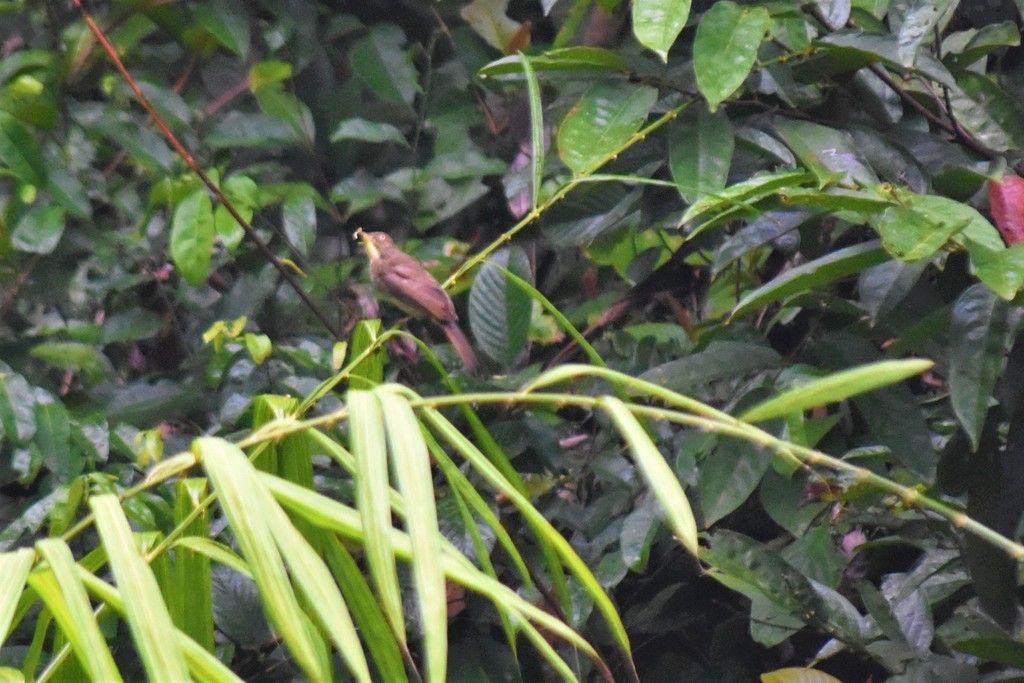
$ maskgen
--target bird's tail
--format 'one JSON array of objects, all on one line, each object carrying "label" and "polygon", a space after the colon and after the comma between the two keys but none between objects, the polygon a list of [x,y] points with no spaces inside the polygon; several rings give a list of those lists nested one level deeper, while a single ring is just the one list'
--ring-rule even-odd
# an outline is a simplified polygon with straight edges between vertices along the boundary
[{"label": "bird's tail", "polygon": [[443,325],[443,330],[459,356],[468,372],[473,373],[477,367],[477,358],[468,339],[459,326],[457,322],[452,321]]}]

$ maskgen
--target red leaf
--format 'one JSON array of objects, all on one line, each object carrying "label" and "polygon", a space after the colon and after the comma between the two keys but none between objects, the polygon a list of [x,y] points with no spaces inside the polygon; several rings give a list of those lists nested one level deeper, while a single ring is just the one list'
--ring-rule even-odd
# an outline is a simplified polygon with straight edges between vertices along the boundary
[{"label": "red leaf", "polygon": [[1016,176],[1007,176],[1000,180],[989,179],[987,183],[991,210],[996,226],[1008,245],[1013,245],[1024,241],[1024,179]]}]

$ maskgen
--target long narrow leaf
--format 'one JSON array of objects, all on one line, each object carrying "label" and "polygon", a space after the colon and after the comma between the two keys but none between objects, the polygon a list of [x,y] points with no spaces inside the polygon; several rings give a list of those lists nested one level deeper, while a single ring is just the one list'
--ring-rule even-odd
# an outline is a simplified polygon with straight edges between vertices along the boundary
[{"label": "long narrow leaf", "polygon": [[63,541],[56,539],[44,539],[35,544],[37,549],[49,565],[49,569],[38,570],[29,576],[28,582],[47,606],[71,645],[76,657],[89,677],[98,681],[122,681],[110,650],[104,639],[85,590],[77,574],[76,566],[70,550]]},{"label": "long narrow leaf", "polygon": [[5,640],[12,623],[28,575],[31,569],[34,558],[34,554],[30,549],[25,548],[0,554],[0,643]]},{"label": "long narrow leaf", "polygon": [[316,642],[296,598],[263,509],[266,499],[257,492],[260,482],[255,476],[255,469],[239,448],[223,440],[208,437],[195,440],[193,449],[200,457],[219,497],[219,501],[229,521],[233,533],[248,563],[270,621],[308,676],[322,681],[331,678],[330,667],[320,642]]},{"label": "long narrow leaf", "polygon": [[545,154],[542,105],[539,84],[530,59],[520,52],[519,56],[527,86],[530,116],[531,144],[531,209],[536,210],[540,201],[540,194],[542,189]]},{"label": "long narrow leaf", "polygon": [[687,550],[696,557],[699,551],[695,518],[678,478],[638,421],[619,399],[607,396],[600,399],[600,405],[609,415],[628,444],[641,471],[661,505],[671,530]]},{"label": "long narrow leaf", "polygon": [[96,524],[119,589],[128,599],[125,603],[127,621],[140,658],[150,681],[174,683],[188,679],[188,670],[184,657],[175,640],[166,638],[166,634],[175,628],[167,607],[163,600],[156,580],[147,562],[139,555],[129,526],[117,497],[112,494],[90,497],[90,506],[96,518]]},{"label": "long narrow leaf", "polygon": [[390,533],[392,526],[387,467],[386,439],[384,429],[384,419],[379,403],[372,393],[361,391],[349,391],[348,396],[351,448],[356,460],[355,495],[366,535],[366,551],[370,574],[380,598],[384,613],[395,633],[405,642],[405,625]]},{"label": "long narrow leaf", "polygon": [[882,361],[835,373],[823,378],[813,380],[759,403],[742,414],[740,419],[749,422],[758,422],[832,403],[902,381],[926,371],[934,365],[933,361],[921,359]]},{"label": "long narrow leaf", "polygon": [[392,462],[400,490],[406,504],[406,523],[413,546],[412,570],[422,622],[426,659],[427,681],[442,683],[446,678],[447,662],[447,605],[444,576],[440,566],[441,547],[428,451],[415,416],[407,399],[385,389],[375,392],[385,415],[385,423]]}]

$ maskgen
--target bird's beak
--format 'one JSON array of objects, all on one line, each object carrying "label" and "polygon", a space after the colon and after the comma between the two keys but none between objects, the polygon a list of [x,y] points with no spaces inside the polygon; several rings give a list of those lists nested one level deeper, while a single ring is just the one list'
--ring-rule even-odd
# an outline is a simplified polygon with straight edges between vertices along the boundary
[{"label": "bird's beak", "polygon": [[360,227],[354,232],[353,237],[357,239],[361,239],[363,245],[371,262],[380,256],[379,251],[373,241],[365,231]]}]

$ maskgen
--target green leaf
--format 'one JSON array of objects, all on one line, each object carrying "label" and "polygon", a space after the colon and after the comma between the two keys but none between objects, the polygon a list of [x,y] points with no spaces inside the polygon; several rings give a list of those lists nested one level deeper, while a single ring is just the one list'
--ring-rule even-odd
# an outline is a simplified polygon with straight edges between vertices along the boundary
[{"label": "green leaf", "polygon": [[734,134],[727,116],[722,112],[711,114],[701,105],[690,109],[672,125],[670,132],[669,151],[672,176],[684,200],[692,203],[703,195],[718,193],[725,188],[735,144]]},{"label": "green leaf", "polygon": [[965,240],[975,272],[978,278],[1005,300],[1013,299],[1024,285],[1024,242],[1007,248],[1001,245],[995,249],[972,240]]},{"label": "green leaf", "polygon": [[984,284],[975,284],[963,292],[954,304],[951,315],[949,362],[949,378],[950,398],[955,414],[970,438],[974,449],[978,447],[994,389],[1005,362],[1005,348],[1010,329],[1009,306]]},{"label": "green leaf", "polygon": [[214,0],[213,2],[195,5],[191,9],[196,21],[220,42],[225,47],[239,57],[245,58],[249,54],[250,42],[250,28],[246,5],[239,0]]},{"label": "green leaf", "polygon": [[775,278],[744,297],[735,307],[728,317],[732,320],[774,302],[800,293],[809,292],[840,279],[857,273],[869,267],[885,261],[888,257],[879,240],[875,240],[837,250],[815,260],[796,267]]},{"label": "green leaf", "polygon": [[[546,51],[542,54],[529,57],[530,64],[539,75],[562,75],[580,77],[592,72],[596,74],[603,72],[620,72],[626,68],[626,61],[618,53],[595,47],[577,46]],[[525,79],[519,55],[511,55],[492,62],[478,71],[480,78],[499,77],[511,80]]]},{"label": "green leaf", "polygon": [[7,168],[21,182],[38,187],[44,187],[47,183],[47,168],[38,144],[29,128],[8,112],[0,110],[0,165]]},{"label": "green leaf", "polygon": [[739,418],[744,421],[758,422],[833,403],[892,384],[897,383],[926,371],[935,364],[930,360],[912,359],[908,360],[883,361],[835,373],[806,383],[778,394],[746,411]]},{"label": "green leaf", "polygon": [[445,579],[442,567],[442,552],[429,453],[418,421],[407,398],[393,391],[377,390],[376,394],[383,412],[390,455],[398,486],[405,504],[405,522],[412,545],[412,571],[423,632],[427,680],[446,681],[448,640]]},{"label": "green leaf", "polygon": [[64,232],[65,224],[65,216],[64,209],[56,205],[36,206],[23,215],[16,225],[10,237],[12,246],[24,252],[40,254],[49,254],[55,249]]},{"label": "green leaf", "polygon": [[337,142],[345,140],[354,140],[371,143],[381,143],[390,142],[405,146],[409,144],[399,129],[392,124],[372,121],[358,117],[344,120],[339,123],[330,137],[330,142]]},{"label": "green leaf", "polygon": [[566,116],[559,129],[557,140],[560,157],[575,174],[581,175],[594,171],[606,162],[639,130],[657,99],[657,92],[654,88],[623,83],[601,82],[588,89]]},{"label": "green leaf", "polygon": [[87,594],[78,573],[79,569],[67,545],[59,539],[46,539],[38,542],[36,548],[49,565],[47,569],[38,569],[29,576],[29,584],[49,609],[67,640],[71,645],[76,657],[91,680],[116,682],[122,680],[108,646],[101,632]]},{"label": "green leaf", "polygon": [[198,189],[181,201],[175,210],[173,217],[170,238],[170,251],[171,259],[180,271],[185,280],[194,286],[199,286],[204,283],[209,273],[215,234],[214,216],[210,199],[205,189]]},{"label": "green leaf", "polygon": [[393,24],[381,23],[375,25],[366,36],[358,40],[352,45],[349,56],[353,70],[360,79],[383,100],[395,104],[412,105],[414,98],[420,91],[415,70],[402,46],[407,40],[401,29]]},{"label": "green leaf", "polygon": [[632,11],[633,32],[640,43],[657,53],[663,62],[667,62],[668,52],[685,24],[689,15],[691,4],[690,0],[634,0]]},{"label": "green leaf", "polygon": [[511,271],[528,282],[533,280],[529,260],[525,252],[520,247],[511,247],[497,251],[482,267],[474,280],[469,298],[469,322],[473,335],[481,350],[493,359],[505,365],[512,365],[526,347],[532,314],[532,300],[528,293],[509,282],[501,271],[489,265],[490,261]]},{"label": "green leaf", "polygon": [[312,197],[304,196],[293,196],[287,198],[282,204],[282,229],[290,246],[301,256],[307,256],[314,246],[317,232],[316,203]]},{"label": "green leaf", "polygon": [[736,378],[767,369],[782,367],[783,359],[770,347],[762,344],[728,341],[712,341],[706,349],[648,369],[640,375],[641,379],[682,394],[690,394],[717,381],[729,378]]},{"label": "green leaf", "polygon": [[100,349],[88,344],[72,342],[49,342],[35,345],[32,349],[31,355],[63,370],[84,374],[87,381],[96,382],[112,374],[112,368],[110,362]]},{"label": "green leaf", "polygon": [[[242,218],[249,222],[260,205],[259,191],[255,182],[247,176],[237,175],[226,179],[220,188],[231,202]],[[224,205],[220,204],[216,209],[214,216],[215,230],[222,243],[229,252],[235,251],[245,235],[244,229],[231,214]]]},{"label": "green leaf", "polygon": [[730,96],[742,85],[753,65],[760,45],[772,19],[764,7],[742,7],[729,0],[719,0],[702,16],[696,32],[693,50],[694,56],[694,69],[699,89],[707,100],[711,111],[715,111],[721,102]]},{"label": "green leaf", "polygon": [[775,127],[784,141],[797,157],[801,163],[818,177],[819,187],[837,183],[847,186],[869,186],[878,185],[880,181],[872,169],[860,159],[857,146],[848,133],[815,123],[793,120],[780,120],[775,123]]},{"label": "green leaf", "polygon": [[699,553],[696,523],[688,500],[676,475],[636,418],[619,399],[606,396],[599,399],[599,404],[611,418],[629,447],[648,485],[661,505],[668,527],[686,550],[695,556]]},{"label": "green leaf", "polygon": [[126,599],[124,603],[127,621],[140,658],[150,681],[173,683],[189,679],[188,666],[176,639],[166,637],[175,630],[168,609],[162,598],[158,584],[147,561],[140,555],[127,520],[116,496],[111,493],[90,497],[90,506],[96,518],[96,526],[120,592]]},{"label": "green leaf", "polygon": [[897,36],[899,58],[902,65],[906,67],[914,65],[921,45],[932,40],[934,28],[946,22],[958,3],[953,0],[929,0],[927,1],[914,3],[904,17]]},{"label": "green leaf", "polygon": [[698,471],[698,482],[704,527],[708,528],[743,504],[752,494],[769,468],[773,455],[771,450],[759,447],[747,441],[723,437],[718,439],[716,448],[709,453]]},{"label": "green leaf", "polygon": [[265,60],[254,64],[249,71],[249,84],[254,93],[266,87],[283,82],[291,77],[294,70],[291,64],[285,62],[274,60]]}]

